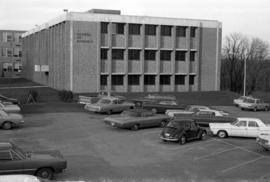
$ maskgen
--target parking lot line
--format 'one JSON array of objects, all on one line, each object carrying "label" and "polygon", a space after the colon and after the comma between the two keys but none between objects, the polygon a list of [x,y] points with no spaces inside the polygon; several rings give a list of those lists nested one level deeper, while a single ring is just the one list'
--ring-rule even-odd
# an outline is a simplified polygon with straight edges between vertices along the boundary
[{"label": "parking lot line", "polygon": [[255,159],[251,160],[250,160],[246,162],[244,162],[242,163],[229,168],[222,170],[222,173],[226,173],[234,169],[244,166],[257,161],[264,158],[265,157],[261,156]]},{"label": "parking lot line", "polygon": [[240,149],[238,147],[234,147],[229,149],[224,150],[211,153],[207,155],[204,155],[199,157],[195,157],[194,160],[198,160],[206,158],[217,155],[221,154],[225,152],[231,151],[236,149]]}]

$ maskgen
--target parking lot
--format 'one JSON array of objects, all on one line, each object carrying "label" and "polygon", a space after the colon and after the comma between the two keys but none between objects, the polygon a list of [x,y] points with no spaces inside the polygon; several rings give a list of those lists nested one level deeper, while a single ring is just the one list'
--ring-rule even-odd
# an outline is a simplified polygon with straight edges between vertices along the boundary
[{"label": "parking lot", "polygon": [[[96,180],[101,181],[105,179],[120,180],[142,180],[146,179],[155,181],[159,180],[178,181],[237,181],[241,180],[260,181],[270,181],[270,152],[264,150],[256,144],[255,139],[239,138],[232,138],[220,139],[210,135],[206,141],[195,141],[182,145],[175,143],[164,143],[159,138],[161,128],[151,128],[134,131],[112,128],[103,123],[103,118],[107,116],[84,111],[81,105],[73,104],[56,104],[48,105],[44,104],[30,105],[24,108],[25,125],[21,127],[11,130],[1,130],[0,134],[1,140],[10,140],[18,144],[23,148],[29,151],[38,150],[56,149],[60,150],[68,162],[68,166],[67,170],[60,174],[56,175],[56,180]],[[253,112],[243,111],[232,106],[217,107],[229,112],[235,116],[239,116],[258,117],[269,124],[270,112]]]}]

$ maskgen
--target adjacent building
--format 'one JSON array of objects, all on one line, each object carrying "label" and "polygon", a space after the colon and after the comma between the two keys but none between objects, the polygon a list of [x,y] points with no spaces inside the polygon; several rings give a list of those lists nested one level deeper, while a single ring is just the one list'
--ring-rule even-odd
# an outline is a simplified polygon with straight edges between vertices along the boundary
[{"label": "adjacent building", "polygon": [[8,77],[19,76],[21,75],[22,67],[22,42],[21,35],[26,31],[8,30],[0,30],[0,77]]},{"label": "adjacent building", "polygon": [[114,90],[120,92],[147,92],[202,91],[214,91],[220,89],[220,73],[221,35],[222,29],[221,22],[214,20],[203,20],[138,16],[133,16],[121,15],[120,11],[116,10],[100,10],[94,9],[86,12],[67,12],[63,15],[38,27],[23,34],[23,51],[24,73],[25,77],[34,81],[60,90],[64,89],[79,93],[88,92],[96,92],[103,89]]}]

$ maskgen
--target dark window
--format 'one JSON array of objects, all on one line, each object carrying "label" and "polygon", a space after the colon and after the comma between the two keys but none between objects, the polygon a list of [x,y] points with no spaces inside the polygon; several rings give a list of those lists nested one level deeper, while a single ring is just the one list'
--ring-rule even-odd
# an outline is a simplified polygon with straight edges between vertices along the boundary
[{"label": "dark window", "polygon": [[124,50],[120,49],[113,49],[112,52],[112,59],[115,60],[123,60],[124,58]]},{"label": "dark window", "polygon": [[145,25],[145,35],[156,35],[156,25]]},{"label": "dark window", "polygon": [[175,85],[185,85],[185,75],[175,75]]},{"label": "dark window", "polygon": [[184,27],[180,26],[182,27],[177,27],[176,30],[176,36],[179,37],[186,37],[186,28],[188,27]]},{"label": "dark window", "polygon": [[0,161],[3,160],[12,160],[11,156],[9,151],[0,151]]},{"label": "dark window", "polygon": [[7,35],[7,42],[12,42],[13,40],[13,39],[12,35]]},{"label": "dark window", "polygon": [[190,32],[190,37],[196,37],[196,27],[191,27]]},{"label": "dark window", "polygon": [[189,85],[194,85],[194,83],[195,75],[189,75]]},{"label": "dark window", "polygon": [[108,59],[107,58],[108,49],[101,49],[100,55],[100,59],[104,60]]},{"label": "dark window", "polygon": [[140,60],[140,50],[128,50],[128,59],[131,60]]},{"label": "dark window", "polygon": [[22,52],[23,51],[19,50],[19,57],[22,57]]},{"label": "dark window", "polygon": [[156,58],[156,51],[154,50],[145,50],[145,52],[144,59],[147,60],[155,60]]},{"label": "dark window", "polygon": [[140,76],[138,75],[129,75],[128,78],[128,85],[139,85],[140,83]]},{"label": "dark window", "polygon": [[129,24],[129,34],[132,35],[140,35],[140,25],[138,24]]},{"label": "dark window", "polygon": [[195,51],[191,51],[190,54],[190,61],[195,61],[195,56],[196,52]]},{"label": "dark window", "polygon": [[155,85],[155,75],[145,75],[144,78],[144,84],[147,85]]},{"label": "dark window", "polygon": [[101,23],[101,33],[108,33],[108,23],[102,22]]},{"label": "dark window", "polygon": [[112,85],[123,85],[123,81],[124,77],[123,75],[112,75]]},{"label": "dark window", "polygon": [[170,61],[171,59],[171,51],[160,51],[160,60],[165,60]]},{"label": "dark window", "polygon": [[161,26],[161,35],[164,36],[171,36],[171,26]]},{"label": "dark window", "polygon": [[112,26],[112,33],[115,34],[124,34],[124,24],[122,23],[113,23]]},{"label": "dark window", "polygon": [[160,85],[170,85],[170,76],[168,75],[160,75]]},{"label": "dark window", "polygon": [[107,77],[109,76],[105,75],[101,75],[100,78],[100,85],[105,86],[107,85]]},{"label": "dark window", "polygon": [[176,51],[175,56],[175,60],[178,61],[185,61],[186,57],[186,51]]}]

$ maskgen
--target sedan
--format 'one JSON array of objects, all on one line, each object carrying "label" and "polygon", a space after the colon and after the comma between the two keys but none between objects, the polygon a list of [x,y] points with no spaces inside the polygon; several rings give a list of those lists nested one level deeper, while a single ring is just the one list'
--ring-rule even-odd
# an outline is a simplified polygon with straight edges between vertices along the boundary
[{"label": "sedan", "polygon": [[20,112],[21,110],[21,109],[18,105],[7,102],[0,102],[0,109],[6,112]]},{"label": "sedan", "polygon": [[256,142],[266,150],[270,150],[270,133],[262,133],[256,138]]},{"label": "sedan", "polygon": [[23,116],[21,114],[11,113],[6,113],[5,111],[1,110],[0,111],[0,125],[3,129],[8,130],[15,126],[16,126],[20,125],[24,123]]}]

